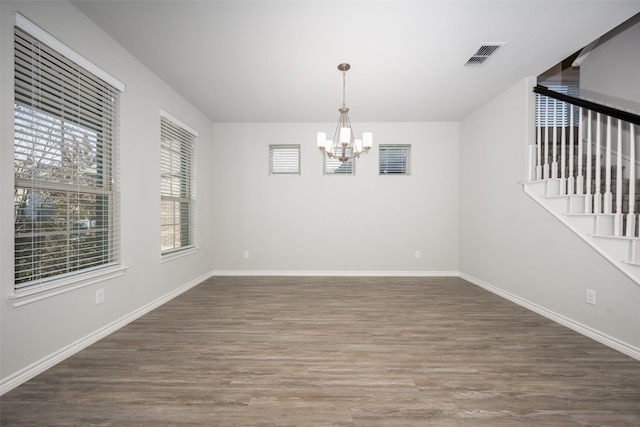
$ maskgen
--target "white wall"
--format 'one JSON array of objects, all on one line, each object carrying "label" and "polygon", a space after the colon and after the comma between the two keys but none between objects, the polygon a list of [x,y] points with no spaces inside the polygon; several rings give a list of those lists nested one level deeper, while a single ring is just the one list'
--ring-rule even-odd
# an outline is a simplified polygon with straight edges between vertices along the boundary
[{"label": "white wall", "polygon": [[[2,128],[0,154],[1,175],[0,194],[3,202],[0,206],[0,251],[1,366],[0,377],[5,388],[23,376],[29,376],[37,365],[80,345],[84,339],[192,282],[207,277],[211,271],[213,228],[208,219],[212,217],[213,197],[206,187],[213,179],[213,172],[209,165],[212,154],[210,121],[99,29],[68,2],[2,2],[1,6],[1,86],[0,99]],[[12,11],[17,11],[127,85],[127,90],[121,97],[121,124],[120,129],[122,201],[122,261],[130,267],[122,277],[83,288],[16,308],[9,301],[8,296],[13,290],[13,229],[12,212],[13,126],[13,36]],[[195,254],[168,262],[160,263],[159,165],[160,109],[166,110],[200,132],[197,142],[197,182],[201,183],[197,203],[199,251]],[[96,307],[95,291],[104,287],[105,303]]]},{"label": "white wall", "polygon": [[[373,131],[375,148],[356,162],[356,176],[322,176],[322,155],[316,147],[316,131],[332,132],[336,123],[289,124],[215,124],[213,137],[216,149],[212,163],[217,175],[212,187],[215,198],[225,202],[216,205],[213,219],[215,239],[214,269],[218,272],[284,274],[299,272],[318,274],[363,272],[367,274],[384,272],[399,273],[458,272],[458,123],[354,123],[354,132]],[[302,176],[268,176],[268,145],[281,143],[302,144]],[[379,176],[377,144],[402,143],[411,144],[411,176]],[[250,259],[243,259],[244,250],[250,251]],[[421,259],[415,259],[414,251],[421,251]]]},{"label": "white wall", "polygon": [[[525,166],[527,144],[533,140],[533,98],[530,92],[536,80],[529,79],[518,83],[510,89],[468,116],[461,122],[460,169],[460,270],[479,284],[487,284],[528,304],[542,309],[580,327],[593,330],[603,336],[640,350],[640,287],[626,277],[524,193],[521,184],[526,179]],[[585,303],[585,288],[596,290],[598,304],[594,306]]]},{"label": "white wall", "polygon": [[588,55],[580,68],[580,85],[582,91],[594,92],[598,95],[592,97],[630,111],[640,114],[640,61],[640,15],[637,15],[603,38],[597,46]]}]

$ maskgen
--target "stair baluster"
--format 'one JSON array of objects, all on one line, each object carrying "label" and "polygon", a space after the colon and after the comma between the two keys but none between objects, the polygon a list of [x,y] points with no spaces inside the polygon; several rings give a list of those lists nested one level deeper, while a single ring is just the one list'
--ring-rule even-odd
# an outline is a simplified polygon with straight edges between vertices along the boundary
[{"label": "stair baluster", "polygon": [[553,179],[558,179],[558,172],[557,149],[558,144],[557,137],[557,110],[558,102],[554,100],[553,105],[553,114],[552,137],[552,154],[551,177]]},{"label": "stair baluster", "polygon": [[581,106],[578,109],[578,174],[576,177],[576,194],[580,195],[584,194],[584,186],[583,163],[583,157],[584,153],[583,146],[584,133],[583,128],[583,110]]},{"label": "stair baluster", "polygon": [[[566,125],[561,127],[561,157],[560,168],[561,172],[560,181],[560,194],[567,194],[566,175],[565,170],[566,172]],[[562,107],[561,111],[563,120],[565,120],[566,116],[566,103],[562,102]],[[554,133],[558,129],[554,129]]]},{"label": "stair baluster", "polygon": [[607,115],[606,137],[605,160],[605,190],[603,202],[604,206],[603,209],[604,213],[608,214],[612,214],[612,203],[611,180],[611,170],[612,166],[611,161],[611,117]]},{"label": "stair baluster", "polygon": [[630,123],[630,137],[629,158],[630,156],[629,165],[629,202],[626,226],[626,233],[627,237],[636,237],[636,226],[635,203],[636,164],[634,125],[635,124]]},{"label": "stair baluster", "polygon": [[[622,121],[618,118],[618,130],[616,150],[617,155],[616,184],[616,206],[614,220],[614,236],[623,236],[623,223],[622,204],[623,198],[622,194],[623,190],[622,184],[623,176],[622,171],[623,167],[622,162]],[[610,126],[610,117],[609,119],[609,128]],[[608,139],[610,140],[610,135]]]},{"label": "stair baluster", "polygon": [[536,180],[540,180],[543,178],[542,171],[542,166],[541,162],[542,158],[542,152],[541,119],[540,115],[541,107],[541,99],[542,95],[536,94],[536,98],[537,108],[536,112],[537,122],[536,129],[537,127],[537,140],[536,149],[537,153],[536,166]]},{"label": "stair baluster", "polygon": [[593,199],[593,213],[599,214],[602,213],[602,205],[601,182],[601,174],[602,170],[601,159],[602,146],[601,141],[601,120],[600,113],[596,113],[596,146],[595,153],[596,151],[595,162],[595,185]]},{"label": "stair baluster", "polygon": [[570,105],[569,116],[569,138],[570,142],[569,147],[569,168],[567,182],[567,194],[571,195],[575,194],[575,188],[574,165],[575,146],[574,133],[574,111],[575,107],[572,105]]},{"label": "stair baluster", "polygon": [[[549,162],[549,150],[548,143],[549,135],[548,116],[545,120],[545,126],[544,149],[544,158],[543,175],[544,179],[548,179],[550,177]],[[545,96],[545,111],[548,112],[549,110],[549,98]]]},{"label": "stair baluster", "polygon": [[587,110],[587,120],[586,124],[587,128],[587,135],[586,146],[587,150],[586,169],[585,196],[585,213],[593,213],[593,202],[591,178],[592,176],[592,126],[591,127],[592,119],[592,115],[591,110]]}]

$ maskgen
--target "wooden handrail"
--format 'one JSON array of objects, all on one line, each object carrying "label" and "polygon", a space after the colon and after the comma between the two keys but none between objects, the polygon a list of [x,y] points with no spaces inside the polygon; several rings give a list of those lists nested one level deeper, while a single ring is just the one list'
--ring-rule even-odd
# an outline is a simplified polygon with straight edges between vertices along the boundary
[{"label": "wooden handrail", "polygon": [[543,95],[581,107],[615,118],[638,125],[640,125],[640,115],[639,115],[601,104],[583,99],[560,93],[549,89],[541,85],[536,85],[533,90],[536,93]]}]

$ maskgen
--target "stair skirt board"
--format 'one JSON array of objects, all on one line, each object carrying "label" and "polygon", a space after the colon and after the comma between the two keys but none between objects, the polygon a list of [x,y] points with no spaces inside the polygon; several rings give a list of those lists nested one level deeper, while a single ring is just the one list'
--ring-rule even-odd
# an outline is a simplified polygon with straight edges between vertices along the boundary
[{"label": "stair skirt board", "polygon": [[637,284],[640,285],[640,267],[634,264],[640,263],[640,239],[635,237],[615,236],[614,232],[620,221],[625,221],[626,214],[616,219],[616,214],[580,214],[574,213],[571,204],[575,196],[565,195],[548,195],[548,179],[523,183],[524,192],[543,207],[607,260]]}]

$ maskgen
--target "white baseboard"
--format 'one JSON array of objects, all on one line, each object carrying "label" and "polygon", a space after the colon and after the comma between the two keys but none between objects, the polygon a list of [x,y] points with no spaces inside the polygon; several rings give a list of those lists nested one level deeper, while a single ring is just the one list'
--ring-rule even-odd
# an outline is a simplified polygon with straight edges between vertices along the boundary
[{"label": "white baseboard", "polygon": [[24,383],[50,368],[112,333],[164,304],[213,276],[213,272],[209,272],[172,291],[165,295],[149,303],[113,322],[101,328],[65,347],[37,361],[0,381],[0,396]]},{"label": "white baseboard", "polygon": [[634,346],[619,340],[606,334],[568,318],[522,298],[498,288],[464,273],[460,273],[460,278],[468,281],[478,286],[547,318],[579,333],[628,356],[640,361],[640,348]]},{"label": "white baseboard", "polygon": [[460,272],[454,271],[313,271],[291,270],[220,270],[212,272],[214,276],[305,276],[349,277],[445,277],[458,277]]}]

